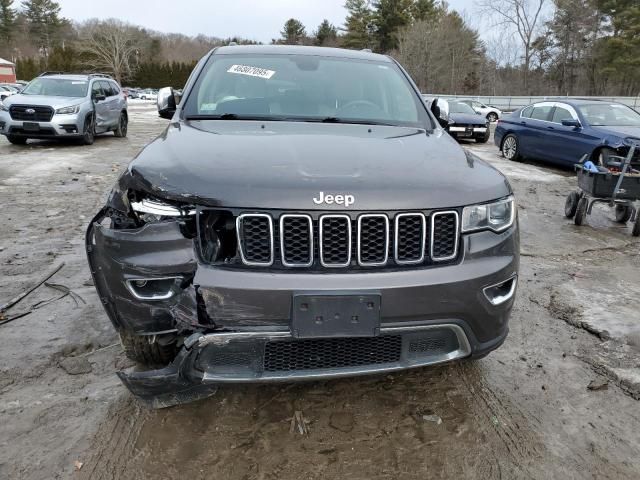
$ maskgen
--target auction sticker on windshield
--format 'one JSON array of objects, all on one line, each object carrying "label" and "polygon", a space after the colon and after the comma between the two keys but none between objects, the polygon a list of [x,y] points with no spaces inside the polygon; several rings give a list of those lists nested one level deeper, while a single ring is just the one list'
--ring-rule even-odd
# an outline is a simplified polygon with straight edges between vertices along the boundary
[{"label": "auction sticker on windshield", "polygon": [[276,72],[274,71],[258,67],[247,66],[243,65],[232,65],[227,71],[228,73],[232,73],[252,76],[261,78],[270,79]]}]

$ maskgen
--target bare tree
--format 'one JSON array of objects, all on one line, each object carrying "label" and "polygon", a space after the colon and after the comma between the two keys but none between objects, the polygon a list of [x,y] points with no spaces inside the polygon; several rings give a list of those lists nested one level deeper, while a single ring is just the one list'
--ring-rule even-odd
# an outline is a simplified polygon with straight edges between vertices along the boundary
[{"label": "bare tree", "polygon": [[513,29],[522,44],[524,52],[523,72],[524,88],[526,92],[528,88],[530,67],[533,54],[533,44],[541,27],[542,21],[541,16],[546,0],[479,0],[478,5],[480,12],[491,19],[495,26],[500,26]]},{"label": "bare tree", "polygon": [[112,74],[118,82],[130,76],[135,67],[134,60],[138,51],[138,30],[134,27],[116,19],[109,19],[104,21],[93,20],[86,23],[81,27],[79,47],[81,53],[85,59],[85,64],[94,71],[104,71]]}]

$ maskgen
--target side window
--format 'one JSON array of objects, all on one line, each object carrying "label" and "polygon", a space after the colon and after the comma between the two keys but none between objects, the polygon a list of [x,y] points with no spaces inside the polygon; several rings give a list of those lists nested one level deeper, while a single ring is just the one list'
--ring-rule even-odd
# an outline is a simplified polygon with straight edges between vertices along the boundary
[{"label": "side window", "polygon": [[520,116],[523,118],[530,118],[534,107],[535,106],[531,105],[523,109]]},{"label": "side window", "polygon": [[473,105],[472,105],[474,109],[481,108],[484,106],[481,103],[477,102],[473,102]]},{"label": "side window", "polygon": [[565,108],[560,106],[556,106],[555,110],[553,115],[552,122],[560,124],[564,120],[571,120],[574,118],[569,110]]},{"label": "side window", "polygon": [[100,83],[104,92],[105,97],[109,97],[113,95],[112,88],[110,82],[106,81],[100,81]]},{"label": "side window", "polygon": [[112,95],[117,95],[120,93],[120,89],[118,85],[114,82],[109,82],[112,88]]},{"label": "side window", "polygon": [[104,94],[101,87],[100,82],[96,81],[92,84],[91,95],[93,99],[97,96],[102,95]]},{"label": "side window", "polygon": [[532,119],[547,121],[549,120],[549,115],[552,109],[552,105],[538,105],[533,107],[533,111],[530,117]]}]

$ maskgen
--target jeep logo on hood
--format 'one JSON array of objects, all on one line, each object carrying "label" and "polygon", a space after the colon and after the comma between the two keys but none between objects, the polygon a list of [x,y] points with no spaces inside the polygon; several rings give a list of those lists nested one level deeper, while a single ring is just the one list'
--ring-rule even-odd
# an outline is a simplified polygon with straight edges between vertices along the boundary
[{"label": "jeep logo on hood", "polygon": [[331,205],[332,204],[336,204],[343,205],[347,207],[351,205],[355,202],[355,196],[348,194],[336,194],[334,195],[330,194],[326,194],[320,190],[318,198],[313,197],[313,202],[318,205],[323,204]]}]

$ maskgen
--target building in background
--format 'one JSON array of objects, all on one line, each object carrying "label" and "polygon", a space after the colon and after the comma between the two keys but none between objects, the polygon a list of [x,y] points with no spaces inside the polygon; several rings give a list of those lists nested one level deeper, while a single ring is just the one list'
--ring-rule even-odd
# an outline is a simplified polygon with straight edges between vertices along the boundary
[{"label": "building in background", "polygon": [[16,81],[15,64],[4,59],[0,58],[0,83],[15,83]]}]

